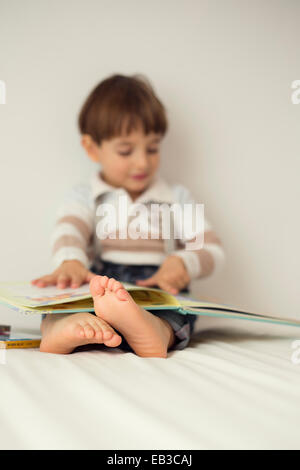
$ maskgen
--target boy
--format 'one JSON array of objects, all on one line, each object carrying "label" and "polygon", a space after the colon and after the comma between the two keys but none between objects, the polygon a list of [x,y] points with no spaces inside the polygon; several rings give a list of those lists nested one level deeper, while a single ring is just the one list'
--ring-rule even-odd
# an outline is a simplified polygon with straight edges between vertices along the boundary
[{"label": "boy", "polygon": [[[80,345],[102,343],[108,347],[117,347],[134,352],[141,357],[167,357],[167,350],[186,348],[193,331],[196,315],[182,315],[170,310],[147,311],[139,307],[123,287],[121,282],[130,282],[138,285],[159,287],[173,294],[188,292],[187,287],[191,279],[208,276],[222,264],[224,255],[220,241],[206,219],[204,226],[204,243],[201,249],[185,250],[186,243],[190,242],[196,235],[175,240],[173,231],[169,240],[163,239],[160,218],[156,223],[155,229],[156,237],[149,238],[148,215],[141,224],[142,237],[120,237],[123,227],[115,221],[114,229],[118,237],[102,236],[101,219],[102,209],[109,205],[117,210],[120,206],[121,196],[126,199],[129,209],[125,224],[127,232],[129,220],[138,204],[143,204],[148,210],[151,203],[178,204],[195,204],[189,191],[181,185],[170,186],[158,174],[160,155],[160,143],[167,130],[167,122],[165,110],[150,84],[144,77],[137,75],[133,76],[113,75],[100,83],[89,95],[79,115],[79,126],[82,137],[81,142],[87,154],[93,161],[101,164],[101,171],[94,175],[90,185],[78,186],[72,191],[59,211],[57,223],[53,238],[53,258],[55,270],[52,274],[33,280],[33,284],[40,287],[55,285],[61,288],[77,287],[86,282],[90,282],[90,290],[94,300],[95,314],[86,312],[82,313],[44,316],[41,326],[42,338],[40,350],[46,352],[68,354]],[[172,221],[177,229],[181,222],[175,217]]]}]

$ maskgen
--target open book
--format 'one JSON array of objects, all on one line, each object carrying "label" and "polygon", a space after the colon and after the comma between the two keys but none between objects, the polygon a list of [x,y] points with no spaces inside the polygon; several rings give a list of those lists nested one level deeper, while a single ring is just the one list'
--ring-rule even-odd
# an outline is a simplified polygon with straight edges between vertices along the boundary
[{"label": "open book", "polygon": [[[93,300],[90,293],[88,283],[76,289],[69,288],[61,289],[54,287],[39,288],[34,286],[29,282],[6,282],[0,284],[0,303],[24,314],[52,314],[63,313],[94,312]],[[178,295],[172,295],[162,290],[155,288],[142,287],[127,283],[123,283],[124,288],[128,291],[136,303],[147,310],[154,310],[171,309],[181,314],[193,314],[205,316],[234,318],[239,319],[265,322],[296,326],[300,326],[300,318],[285,318],[277,316],[251,312],[235,306],[204,301],[193,299],[182,294]]]}]

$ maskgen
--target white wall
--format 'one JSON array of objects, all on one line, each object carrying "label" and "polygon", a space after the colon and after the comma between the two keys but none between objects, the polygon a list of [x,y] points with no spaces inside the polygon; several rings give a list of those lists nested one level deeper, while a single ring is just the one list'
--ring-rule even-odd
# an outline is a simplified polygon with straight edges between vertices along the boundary
[{"label": "white wall", "polygon": [[300,78],[300,34],[299,23],[300,5],[298,1],[260,0],[249,1],[233,0],[125,0],[48,1],[42,0],[0,0],[0,77],[7,85],[7,103],[0,106],[0,145],[1,167],[0,179],[1,211],[0,280],[30,279],[50,271],[49,236],[56,209],[66,189],[89,176],[95,168],[86,158],[80,145],[75,121],[81,104],[92,87],[112,73],[145,73],[166,105],[171,128],[163,144],[163,174],[172,182],[178,181],[190,186],[199,202],[204,202],[206,215],[223,241],[227,254],[226,269],[214,278],[194,282],[194,292],[269,313],[294,314],[299,311],[299,199],[300,105],[291,104],[291,81]]}]

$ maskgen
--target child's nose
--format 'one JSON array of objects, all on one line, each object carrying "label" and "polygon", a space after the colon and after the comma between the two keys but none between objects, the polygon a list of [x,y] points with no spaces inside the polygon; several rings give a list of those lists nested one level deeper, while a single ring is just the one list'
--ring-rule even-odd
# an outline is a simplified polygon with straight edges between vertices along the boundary
[{"label": "child's nose", "polygon": [[144,170],[148,168],[148,161],[147,154],[143,153],[141,153],[137,156],[136,165],[138,169],[142,169]]}]

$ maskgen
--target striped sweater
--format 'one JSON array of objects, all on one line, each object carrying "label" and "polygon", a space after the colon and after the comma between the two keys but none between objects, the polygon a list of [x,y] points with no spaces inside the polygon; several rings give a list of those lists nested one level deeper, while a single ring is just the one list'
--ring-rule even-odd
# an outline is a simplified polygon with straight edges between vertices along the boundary
[{"label": "striped sweater", "polygon": [[[183,231],[180,239],[176,233],[180,233],[182,218],[171,211],[173,230],[168,240],[164,234],[160,212],[155,221],[151,220],[149,225],[149,212],[152,204],[163,204],[169,207],[175,203],[183,208],[185,204],[196,204],[188,189],[181,185],[170,185],[158,175],[148,188],[133,202],[125,189],[112,187],[101,178],[101,174],[94,174],[89,184],[75,186],[66,197],[64,202],[58,211],[56,224],[52,238],[53,268],[58,267],[63,261],[76,259],[89,269],[96,256],[105,261],[122,264],[155,265],[159,266],[169,254],[174,254],[182,258],[191,279],[205,277],[219,270],[224,262],[224,253],[221,242],[208,220],[204,216],[201,233],[203,242],[201,248],[193,249],[187,248],[189,243],[196,239],[197,233],[191,231],[190,235]],[[144,212],[139,212],[139,223],[134,236],[129,230],[130,222],[137,220],[136,215],[140,203],[145,207]],[[108,216],[104,211],[108,208],[115,208],[115,214],[121,214],[121,218]],[[127,204],[128,211],[124,217],[123,203]],[[108,222],[104,224],[105,214]],[[123,204],[120,210],[120,200]]]}]

